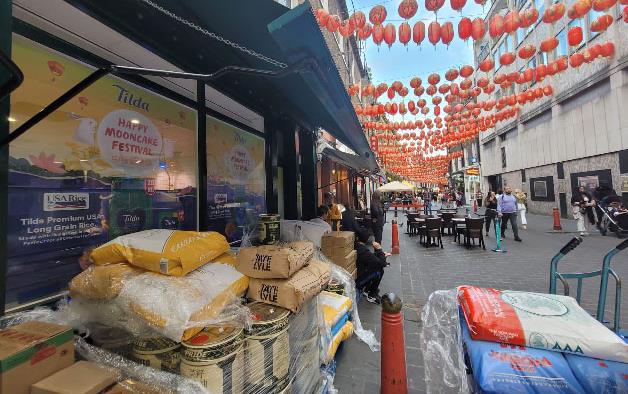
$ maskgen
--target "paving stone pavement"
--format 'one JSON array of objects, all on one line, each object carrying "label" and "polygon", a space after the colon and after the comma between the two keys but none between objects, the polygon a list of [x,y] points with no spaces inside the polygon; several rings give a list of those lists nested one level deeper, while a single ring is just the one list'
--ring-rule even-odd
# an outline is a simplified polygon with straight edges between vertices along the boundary
[{"label": "paving stone pavement", "polygon": [[[507,253],[497,253],[489,250],[495,246],[494,230],[486,240],[487,251],[476,248],[469,250],[453,242],[453,237],[443,236],[444,249],[433,247],[427,249],[418,244],[418,237],[410,237],[405,234],[405,216],[399,213],[399,221],[404,224],[400,229],[400,254],[387,258],[391,265],[387,268],[380,287],[382,293],[393,292],[400,294],[403,301],[407,372],[409,393],[425,393],[424,371],[419,336],[421,308],[434,290],[451,289],[463,284],[525,291],[548,292],[549,284],[549,261],[575,234],[576,225],[574,220],[562,220],[564,233],[552,233],[552,217],[528,215],[528,230],[519,230],[523,243],[513,242],[512,232],[507,230],[504,245]],[[344,344],[337,357],[338,367],[334,384],[340,393],[378,393],[380,378],[380,352],[373,352],[354,336]],[[571,272],[593,271],[600,268],[604,254],[622,241],[613,236],[602,237],[597,233],[584,238],[583,243],[560,262],[558,271]],[[379,339],[381,311],[380,307],[361,300],[359,304],[359,314],[364,327],[372,330]],[[600,281],[592,279],[585,282],[582,306],[590,312],[595,312]],[[628,280],[628,249],[614,258],[612,266],[621,279]],[[622,295],[621,321],[624,328],[628,327],[628,297],[624,291]],[[610,280],[606,317],[611,320],[614,298],[614,283]],[[391,225],[386,224],[382,245],[388,251],[391,244]],[[576,295],[574,282],[571,295]],[[388,221],[394,216],[389,211]]]}]

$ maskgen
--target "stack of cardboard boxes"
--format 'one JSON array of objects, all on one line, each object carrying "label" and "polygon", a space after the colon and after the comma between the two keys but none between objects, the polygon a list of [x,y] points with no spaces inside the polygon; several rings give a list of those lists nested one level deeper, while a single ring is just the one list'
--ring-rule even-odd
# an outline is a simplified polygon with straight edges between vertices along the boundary
[{"label": "stack of cardboard boxes", "polygon": [[325,256],[329,258],[333,262],[346,270],[356,279],[357,275],[357,269],[356,265],[357,257],[357,253],[354,249],[355,233],[347,231],[334,231],[323,236],[321,240],[321,250]]}]

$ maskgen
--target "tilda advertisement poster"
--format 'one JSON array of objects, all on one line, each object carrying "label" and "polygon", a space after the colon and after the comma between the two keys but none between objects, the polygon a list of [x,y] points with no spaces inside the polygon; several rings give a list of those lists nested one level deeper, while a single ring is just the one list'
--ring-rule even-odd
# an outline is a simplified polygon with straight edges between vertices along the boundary
[{"label": "tilda advertisement poster", "polygon": [[240,240],[243,234],[252,230],[257,220],[258,215],[265,212],[265,187],[266,183],[264,162],[265,158],[265,142],[263,138],[238,129],[226,123],[208,117],[207,122],[208,137],[206,150],[207,154],[208,182],[208,213],[210,229],[224,233],[230,241]]},{"label": "tilda advertisement poster", "polygon": [[[109,76],[99,80],[10,144],[9,203],[9,277],[8,302],[23,302],[66,287],[67,281],[80,269],[77,257],[90,247],[103,243],[119,235],[138,230],[163,227],[189,229],[196,229],[196,113],[192,109],[116,77]],[[13,35],[12,57],[25,74],[24,83],[11,96],[10,128],[14,130],[39,111],[92,72],[93,68],[22,37]]]}]

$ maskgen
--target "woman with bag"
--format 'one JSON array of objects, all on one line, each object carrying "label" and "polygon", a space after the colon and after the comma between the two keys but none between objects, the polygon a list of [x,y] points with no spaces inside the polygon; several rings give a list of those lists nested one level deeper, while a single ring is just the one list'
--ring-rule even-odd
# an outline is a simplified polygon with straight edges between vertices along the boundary
[{"label": "woman with bag", "polygon": [[497,212],[497,198],[495,192],[489,191],[487,196],[484,202],[485,209],[485,222],[486,236],[489,236],[489,231],[491,227],[491,222],[494,222]]},{"label": "woman with bag", "polygon": [[526,216],[527,208],[527,195],[519,189],[515,189],[515,195],[517,202],[517,209],[523,229],[527,231],[527,220]]},{"label": "woman with bag", "polygon": [[571,199],[571,202],[574,219],[577,221],[577,230],[580,234],[582,236],[588,235],[586,222],[585,220],[585,216],[587,209],[593,206],[594,204],[590,195],[586,192],[585,187],[581,186],[576,190],[575,190]]}]

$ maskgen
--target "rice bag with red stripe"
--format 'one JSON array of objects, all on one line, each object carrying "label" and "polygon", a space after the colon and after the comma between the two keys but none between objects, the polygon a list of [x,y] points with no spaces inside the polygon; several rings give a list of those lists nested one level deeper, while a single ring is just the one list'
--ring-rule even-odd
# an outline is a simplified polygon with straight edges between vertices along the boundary
[{"label": "rice bag with red stripe", "polygon": [[628,345],[610,330],[592,317],[571,297],[527,292],[500,290],[470,286],[459,286],[458,291],[458,299],[472,338],[478,340],[497,342],[543,349],[626,363],[628,359]]}]

